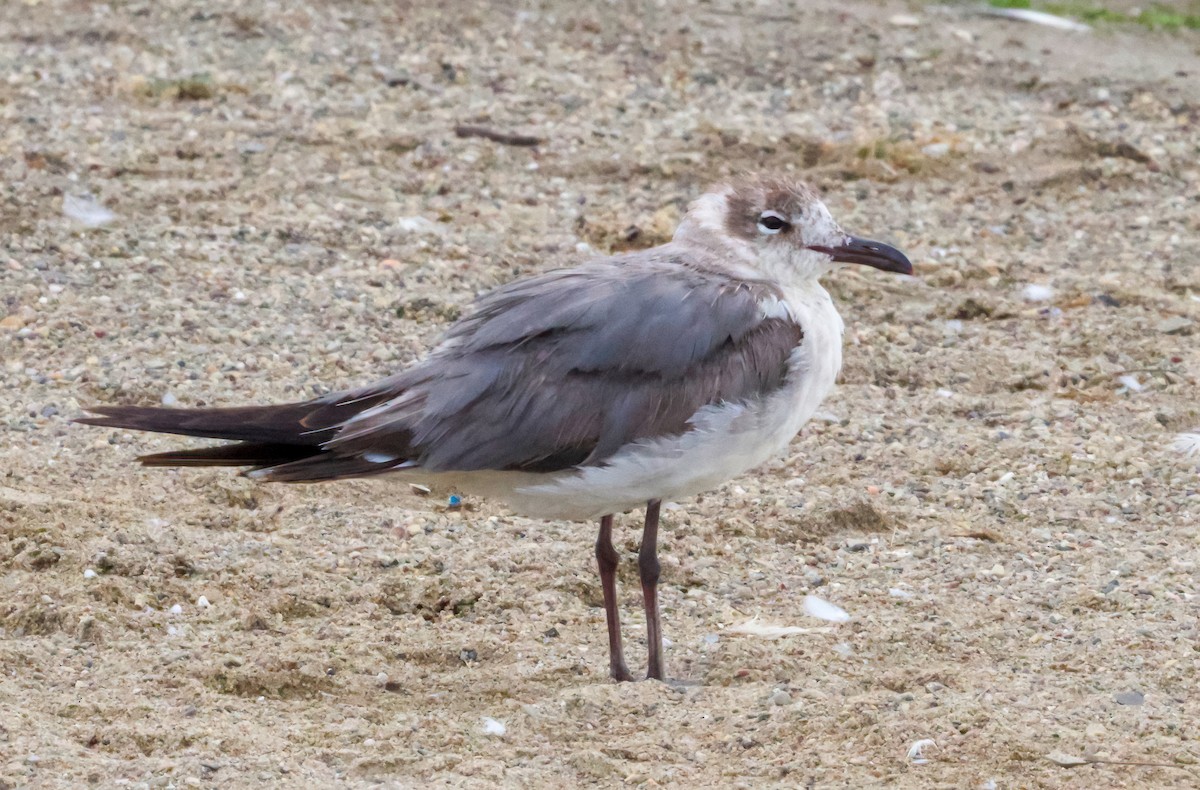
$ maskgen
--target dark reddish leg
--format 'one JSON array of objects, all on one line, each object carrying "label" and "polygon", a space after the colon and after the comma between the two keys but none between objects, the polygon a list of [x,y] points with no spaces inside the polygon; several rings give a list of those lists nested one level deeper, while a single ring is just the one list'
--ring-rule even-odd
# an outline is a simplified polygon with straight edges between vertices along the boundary
[{"label": "dark reddish leg", "polygon": [[648,662],[647,679],[665,680],[664,660],[662,649],[662,635],[657,590],[658,581],[660,576],[660,564],[657,557],[657,537],[661,500],[650,500],[647,505],[644,532],[639,554],[639,570],[644,598],[648,649]]},{"label": "dark reddish leg", "polygon": [[610,648],[610,674],[616,681],[629,681],[633,680],[624,660],[616,588],[616,572],[619,560],[619,556],[612,542],[611,536],[613,523],[613,515],[602,516],[595,550],[601,581]]}]

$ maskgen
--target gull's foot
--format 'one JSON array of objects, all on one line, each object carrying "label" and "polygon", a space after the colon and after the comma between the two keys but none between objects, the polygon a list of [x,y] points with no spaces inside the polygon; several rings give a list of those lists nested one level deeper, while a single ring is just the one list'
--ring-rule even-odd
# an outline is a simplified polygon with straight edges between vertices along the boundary
[{"label": "gull's foot", "polygon": [[610,667],[610,675],[612,679],[618,682],[631,682],[635,680],[631,673],[625,665],[621,664],[622,665],[615,665]]}]

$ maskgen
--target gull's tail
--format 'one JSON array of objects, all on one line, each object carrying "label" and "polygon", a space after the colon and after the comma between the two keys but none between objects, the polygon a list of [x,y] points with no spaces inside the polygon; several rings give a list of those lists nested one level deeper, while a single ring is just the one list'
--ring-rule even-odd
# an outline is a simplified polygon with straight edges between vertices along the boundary
[{"label": "gull's tail", "polygon": [[320,444],[332,434],[329,424],[322,425],[311,417],[323,411],[314,402],[270,406],[200,409],[183,409],[131,406],[98,406],[87,409],[96,416],[80,417],[76,422],[97,426],[229,440],[236,443],[214,447],[172,451],[138,457],[140,462],[148,466],[270,466],[302,459],[320,453]]},{"label": "gull's tail", "polygon": [[[137,459],[145,466],[218,466],[251,467],[255,470],[270,470],[294,463],[311,473],[318,457],[327,455],[324,445],[348,419],[386,399],[387,393],[381,393],[346,400],[343,394],[306,402],[264,406],[200,409],[186,409],[132,406],[98,406],[87,408],[92,415],[79,418],[74,422],[97,426],[227,440],[234,443],[196,449],[182,449],[141,456]],[[274,474],[270,471],[261,476],[280,480],[328,479],[329,470],[322,470],[325,474],[312,475]],[[353,472],[341,461],[336,476]],[[286,467],[288,472],[299,471],[294,467]]]}]

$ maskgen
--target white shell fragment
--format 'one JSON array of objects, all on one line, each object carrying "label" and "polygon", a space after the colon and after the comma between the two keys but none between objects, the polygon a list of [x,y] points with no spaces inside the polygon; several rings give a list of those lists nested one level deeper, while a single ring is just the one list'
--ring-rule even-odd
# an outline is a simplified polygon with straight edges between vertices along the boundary
[{"label": "white shell fragment", "polygon": [[1126,374],[1118,377],[1118,381],[1124,389],[1133,392],[1142,392],[1145,388],[1134,375]]},{"label": "white shell fragment", "polygon": [[1196,430],[1198,431],[1181,433],[1176,436],[1173,444],[1172,449],[1189,457],[1200,454],[1200,429]]},{"label": "white shell fragment", "polygon": [[484,734],[499,737],[505,736],[507,730],[506,725],[500,721],[490,717],[482,717],[482,730]]},{"label": "white shell fragment", "polygon": [[1048,13],[1028,9],[1010,8],[987,8],[980,11],[984,14],[1019,21],[1075,32],[1090,32],[1091,26]]},{"label": "white shell fragment", "polygon": [[440,235],[443,229],[436,223],[424,217],[418,216],[399,217],[395,223],[397,228],[402,231],[415,234],[436,235]]},{"label": "white shell fragment", "polygon": [[88,228],[93,228],[101,226],[114,220],[116,216],[113,212],[91,198],[86,196],[74,196],[69,194],[64,196],[62,210],[65,216]]},{"label": "white shell fragment", "polygon": [[750,636],[755,636],[767,639],[775,639],[788,636],[815,632],[819,630],[793,626],[784,626],[761,622],[757,616],[747,622],[732,626],[726,630],[727,633],[740,634]]},{"label": "white shell fragment", "polygon": [[1052,287],[1044,285],[1031,283],[1022,288],[1022,295],[1025,300],[1032,302],[1036,302],[1047,301],[1053,298],[1055,293]]},{"label": "white shell fragment", "polygon": [[909,748],[907,752],[907,758],[915,765],[922,765],[929,762],[928,758],[924,756],[924,750],[928,748],[936,748],[936,742],[932,739],[922,739],[913,743]]},{"label": "white shell fragment", "polygon": [[804,612],[810,616],[827,621],[841,623],[848,622],[850,618],[849,614],[842,609],[820,598],[810,595],[806,595],[804,601]]}]

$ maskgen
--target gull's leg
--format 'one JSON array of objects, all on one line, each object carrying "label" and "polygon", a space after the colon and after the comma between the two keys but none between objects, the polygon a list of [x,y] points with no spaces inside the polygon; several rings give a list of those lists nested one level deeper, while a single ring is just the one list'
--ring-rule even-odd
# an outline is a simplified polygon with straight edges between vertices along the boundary
[{"label": "gull's leg", "polygon": [[648,501],[643,538],[639,553],[639,570],[644,598],[648,649],[648,662],[647,679],[665,680],[664,660],[662,652],[662,636],[657,591],[657,587],[660,574],[660,564],[657,557],[657,537],[661,500]]},{"label": "gull's leg", "polygon": [[601,582],[610,648],[610,674],[616,681],[629,681],[633,679],[624,661],[616,588],[616,573],[619,557],[611,539],[613,515],[602,516],[595,550]]}]

